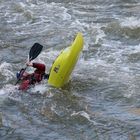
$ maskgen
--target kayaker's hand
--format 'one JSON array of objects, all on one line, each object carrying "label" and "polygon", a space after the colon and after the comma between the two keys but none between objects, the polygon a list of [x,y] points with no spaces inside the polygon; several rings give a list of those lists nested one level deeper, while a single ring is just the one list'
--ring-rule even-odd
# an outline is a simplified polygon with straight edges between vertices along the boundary
[{"label": "kayaker's hand", "polygon": [[31,62],[26,62],[26,65],[29,66],[33,66],[33,63]]}]

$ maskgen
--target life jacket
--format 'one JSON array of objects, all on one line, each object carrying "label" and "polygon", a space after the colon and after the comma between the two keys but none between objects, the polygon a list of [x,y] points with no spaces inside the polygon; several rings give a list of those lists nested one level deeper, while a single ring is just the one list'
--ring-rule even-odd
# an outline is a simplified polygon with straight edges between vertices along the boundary
[{"label": "life jacket", "polygon": [[36,83],[40,83],[38,82],[42,81],[43,77],[45,73],[45,70],[46,68],[44,64],[37,63],[33,63],[33,67],[37,69],[33,72],[35,73],[29,74],[25,77],[23,77],[23,79],[19,87],[20,90],[26,90],[31,86],[29,85],[34,85]]}]

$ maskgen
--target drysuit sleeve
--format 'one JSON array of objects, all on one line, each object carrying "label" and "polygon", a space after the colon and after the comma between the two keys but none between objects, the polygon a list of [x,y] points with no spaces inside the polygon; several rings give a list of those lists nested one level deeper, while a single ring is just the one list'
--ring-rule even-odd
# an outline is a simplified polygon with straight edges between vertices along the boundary
[{"label": "drysuit sleeve", "polygon": [[40,63],[33,63],[33,67],[36,68],[37,71],[43,73],[45,73],[45,69],[46,69],[45,65]]}]

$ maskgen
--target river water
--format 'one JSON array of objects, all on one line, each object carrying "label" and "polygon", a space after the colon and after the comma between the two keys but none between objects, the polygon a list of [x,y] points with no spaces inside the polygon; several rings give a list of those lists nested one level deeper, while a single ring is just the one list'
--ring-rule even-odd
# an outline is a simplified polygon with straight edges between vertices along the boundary
[{"label": "river water", "polygon": [[[1,0],[0,3],[0,88],[0,140],[140,140],[140,50],[140,0],[81,0],[57,0],[57,2],[50,0]],[[49,86],[45,80],[41,84],[31,88],[26,92],[17,91],[15,84],[16,81],[15,74],[20,68],[24,67],[31,46],[37,41],[44,46],[43,52],[34,61],[45,63],[47,68],[48,73],[54,60],[63,48],[69,46],[72,42],[77,32],[82,32],[84,39],[84,48],[79,60],[74,70],[69,83],[62,89],[57,89]]]}]

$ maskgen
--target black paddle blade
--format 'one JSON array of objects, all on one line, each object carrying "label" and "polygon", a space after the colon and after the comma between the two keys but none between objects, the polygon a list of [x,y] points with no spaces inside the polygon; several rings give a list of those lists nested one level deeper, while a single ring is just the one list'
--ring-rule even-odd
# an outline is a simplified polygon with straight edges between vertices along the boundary
[{"label": "black paddle blade", "polygon": [[38,43],[35,43],[30,50],[29,55],[29,61],[31,61],[37,57],[40,53],[42,50],[43,46]]}]

